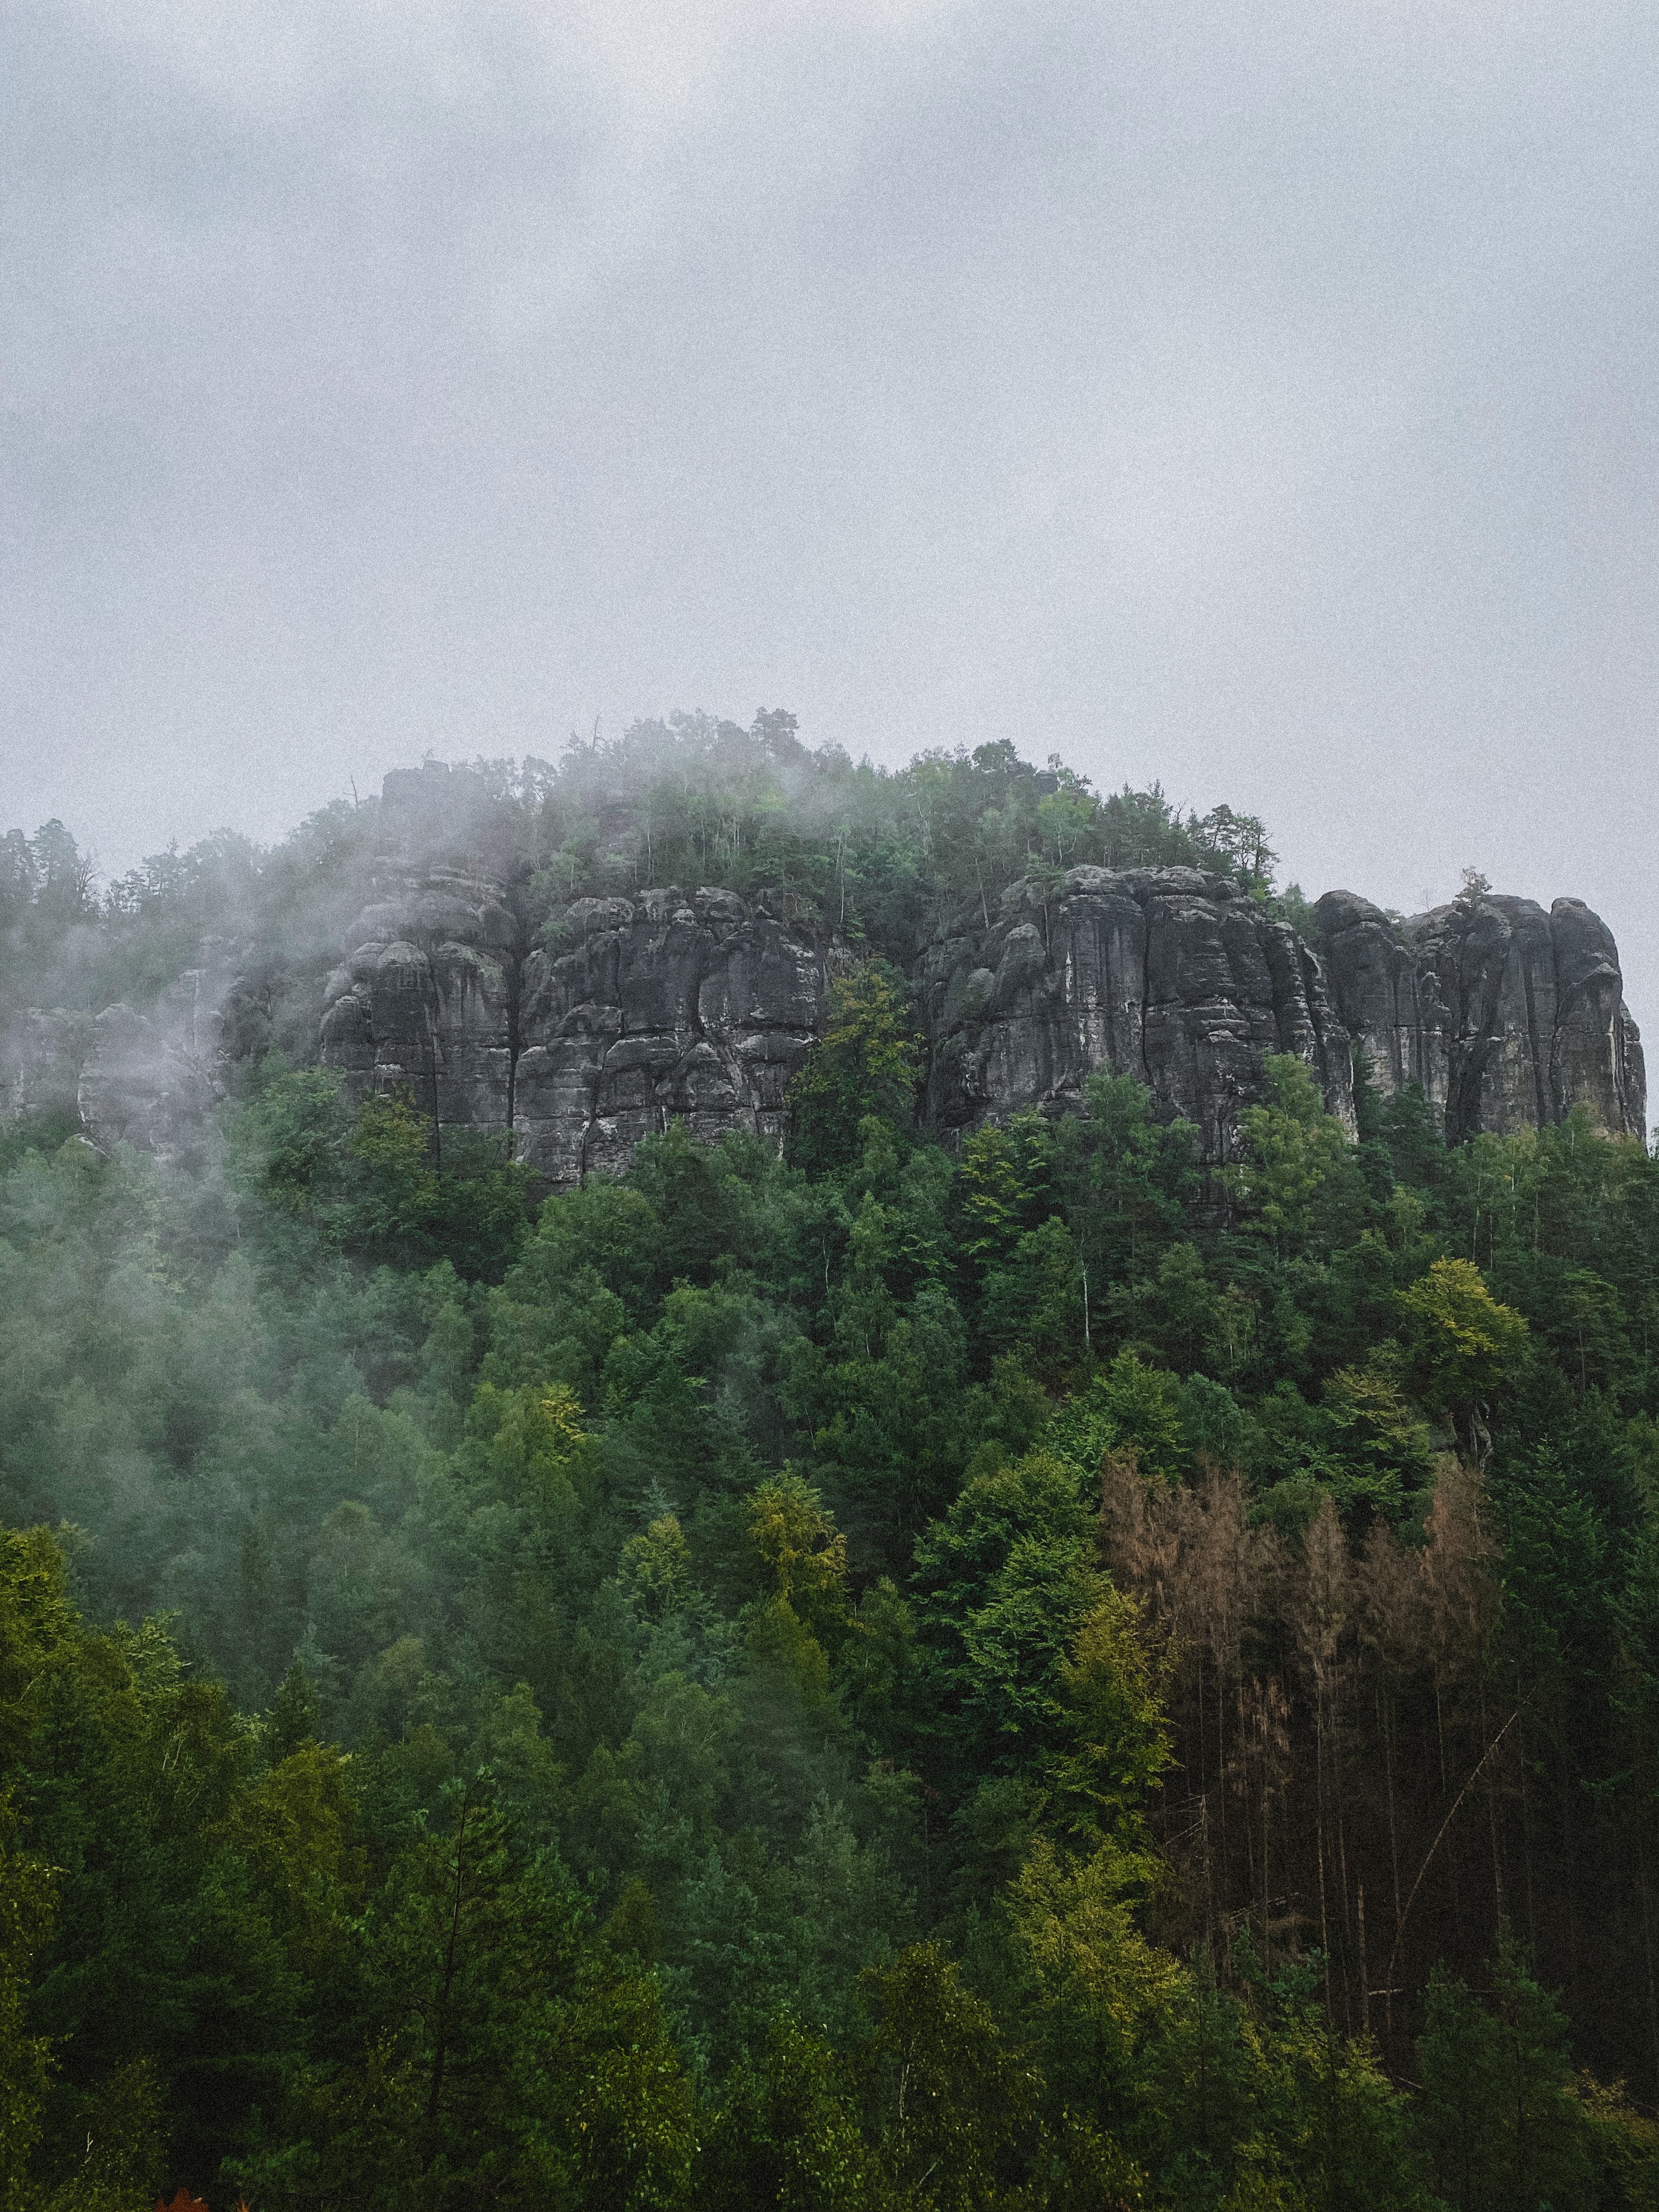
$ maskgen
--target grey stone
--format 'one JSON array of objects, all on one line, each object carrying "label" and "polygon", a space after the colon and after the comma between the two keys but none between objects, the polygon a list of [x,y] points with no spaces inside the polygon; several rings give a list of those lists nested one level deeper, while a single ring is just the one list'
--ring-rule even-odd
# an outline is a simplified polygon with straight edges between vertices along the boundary
[{"label": "grey stone", "polygon": [[16,1018],[0,1042],[0,1073],[7,1114],[15,1116],[76,1110],[81,1073],[93,1046],[94,1018],[88,1012],[31,1007]]},{"label": "grey stone", "polygon": [[1353,1113],[1347,1040],[1329,1005],[1315,958],[1292,932],[1223,880],[1184,869],[1124,871],[1074,867],[1046,897],[1040,885],[1017,884],[1005,899],[1003,916],[988,928],[957,915],[923,957],[918,981],[933,1045],[928,1111],[947,1128],[1001,1117],[1024,1106],[1056,1113],[1081,1106],[1086,1077],[1101,1070],[1137,1077],[1169,1109],[1198,1125],[1206,1158],[1221,1161],[1237,1151],[1240,1113],[1262,1097],[1267,1055],[1291,1052],[1310,1063],[1329,1109],[1352,1127]]},{"label": "grey stone", "polygon": [[1483,1131],[1502,1133],[1557,1122],[1578,1104],[1608,1133],[1645,1137],[1645,1079],[1639,1035],[1624,1005],[1616,946],[1607,927],[1581,901],[1558,898],[1547,914],[1533,901],[1489,893],[1458,901],[1408,921],[1395,921],[1356,895],[1340,890],[1322,896],[1316,908],[1330,990],[1340,1020],[1366,1055],[1376,1088],[1389,1097],[1410,1082],[1420,1085],[1436,1124],[1451,1143]]},{"label": "grey stone", "polygon": [[524,963],[514,1132],[517,1154],[554,1183],[568,1183],[591,1170],[623,1168],[640,1139],[681,1117],[694,1135],[710,1139],[739,1128],[781,1142],[787,1083],[823,1025],[829,948],[822,934],[750,906],[728,890],[701,889],[690,897],[673,887],[629,900],[580,900],[568,908],[552,933],[568,951],[532,953]]},{"label": "grey stone", "polygon": [[580,898],[556,917],[541,947],[520,949],[505,886],[453,878],[439,888],[411,878],[390,896],[386,884],[349,935],[351,949],[322,1024],[321,1060],[343,1071],[353,1092],[404,1086],[441,1123],[509,1131],[516,1155],[557,1187],[596,1170],[624,1169],[641,1139],[682,1118],[694,1135],[710,1139],[740,1127],[781,1143],[788,1080],[823,1024],[828,948],[821,936],[717,888],[645,890],[633,898]]},{"label": "grey stone", "polygon": [[[1346,890],[1320,900],[1312,945],[1224,878],[1188,869],[1085,868],[1010,886],[992,913],[978,897],[943,919],[909,975],[928,1048],[922,1111],[942,1131],[962,1131],[1029,1107],[1053,1115],[1077,1109],[1097,1070],[1132,1075],[1200,1129],[1206,1161],[1236,1154],[1243,1112],[1263,1095],[1267,1057],[1288,1052],[1309,1066],[1329,1111],[1353,1128],[1352,1048],[1358,1045],[1384,1094],[1418,1082],[1448,1139],[1548,1124],[1581,1103],[1611,1133],[1644,1134],[1644,1072],[1610,932],[1582,902],[1480,896],[1403,923]],[[304,972],[322,1007],[315,1050],[355,1097],[402,1088],[442,1127],[495,1131],[551,1186],[626,1167],[641,1139],[678,1119],[701,1139],[744,1129],[782,1144],[789,1081],[823,1028],[830,979],[854,963],[854,951],[774,892],[750,902],[719,885],[574,900],[530,944],[509,882],[477,859],[465,867],[421,864],[408,848],[383,859],[324,987],[325,957]],[[35,1011],[14,1024],[0,1056],[5,1099],[14,1113],[73,1102],[93,1139],[177,1154],[222,1089],[238,1003],[266,954],[211,945],[148,1016],[118,1006],[97,1016]],[[407,806],[436,809],[448,787],[425,774],[408,784]]]},{"label": "grey stone", "polygon": [[[195,992],[175,988],[153,1019],[120,1004],[100,1012],[94,1024],[92,1044],[79,1075],[76,1101],[82,1128],[102,1150],[123,1144],[165,1159],[177,1158],[198,1142],[209,1109],[224,1095],[218,1059],[216,1034],[196,1020]],[[193,986],[200,980],[193,974],[181,979],[181,985]]]}]

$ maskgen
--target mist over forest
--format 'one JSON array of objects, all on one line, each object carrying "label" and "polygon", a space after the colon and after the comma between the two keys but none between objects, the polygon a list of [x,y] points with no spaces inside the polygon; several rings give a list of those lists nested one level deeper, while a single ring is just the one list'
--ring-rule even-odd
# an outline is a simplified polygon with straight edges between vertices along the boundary
[{"label": "mist over forest", "polygon": [[[1219,1143],[1139,1075],[1101,1065],[1065,1100],[946,1121],[921,985],[931,947],[1022,929],[1050,957],[1049,908],[1148,870],[1322,975],[1322,924],[1256,817],[1033,766],[1002,741],[884,769],[804,742],[782,709],[737,724],[684,714],[539,760],[412,767],[264,849],[228,832],[105,883],[61,822],[0,842],[0,2209],[131,2212],[182,2187],[220,2206],[1079,2212],[1654,2207],[1659,2190],[1659,1161],[1585,1105],[1448,1144],[1444,1107],[1345,1045],[1340,1073],[1270,1048]],[[632,902],[712,888],[823,952],[825,1014],[789,1075],[782,1139],[735,1127],[711,1143],[672,1115],[605,1169],[554,1185],[504,1129],[328,1061],[318,1043],[355,919],[410,881],[486,884],[516,977],[552,972]],[[1442,931],[1501,913],[1472,874]]]}]

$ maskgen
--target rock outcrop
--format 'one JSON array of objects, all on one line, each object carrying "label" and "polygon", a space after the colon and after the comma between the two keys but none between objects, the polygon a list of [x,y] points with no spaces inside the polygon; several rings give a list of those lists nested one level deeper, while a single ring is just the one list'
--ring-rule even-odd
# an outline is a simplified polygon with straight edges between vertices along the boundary
[{"label": "rock outcrop", "polygon": [[330,976],[319,1042],[322,1062],[344,1071],[355,1092],[406,1086],[419,1107],[442,1126],[503,1129],[513,1126],[519,964],[518,927],[503,884],[451,868],[383,876],[374,900],[347,933],[344,963]]},{"label": "rock outcrop", "polygon": [[[200,1144],[207,1114],[226,1095],[216,1033],[195,1042],[191,1023],[170,1018],[179,1010],[165,1004],[155,1018],[149,1018],[122,1004],[106,1009],[95,1018],[93,1043],[77,1085],[77,1109],[82,1127],[101,1150],[121,1143],[167,1159],[187,1153]],[[173,988],[179,997],[192,997],[200,977],[192,971]]]},{"label": "rock outcrop", "polygon": [[[467,865],[434,866],[417,857],[433,826],[423,819],[376,868],[370,900],[345,934],[343,961],[321,986],[324,960],[254,945],[211,947],[151,1012],[33,1013],[12,1026],[0,1069],[14,1111],[72,1104],[91,1138],[177,1156],[225,1087],[229,1057],[266,1048],[254,1009],[275,973],[324,1065],[340,1070],[352,1095],[404,1087],[439,1127],[506,1133],[516,1155],[556,1188],[626,1165],[641,1138],[679,1120],[703,1139],[738,1128],[781,1141],[789,1080],[824,1024],[830,977],[851,951],[777,894],[750,902],[720,887],[579,899],[532,931],[521,906],[523,875],[477,842]],[[1221,876],[1179,868],[1116,871],[1079,866],[1058,880],[1023,882],[946,917],[910,971],[928,1047],[925,1115],[938,1127],[957,1131],[1025,1109],[1074,1110],[1096,1070],[1130,1074],[1200,1129],[1207,1161],[1236,1154],[1243,1112],[1263,1095],[1266,1058],[1291,1053],[1310,1066],[1330,1112],[1354,1127],[1354,1048],[1384,1094],[1419,1083],[1447,1140],[1547,1125],[1581,1104],[1610,1133],[1644,1134],[1644,1073],[1610,933],[1582,903],[1480,896],[1404,923],[1347,891],[1321,899],[1311,942]]]},{"label": "rock outcrop", "polygon": [[929,1101],[932,1115],[946,1127],[1001,1117],[1024,1105],[1054,1112],[1080,1106],[1085,1079],[1099,1069],[1138,1077],[1167,1108],[1198,1124],[1206,1158],[1223,1161],[1236,1152],[1240,1112],[1263,1095],[1263,1062],[1269,1054],[1293,1054],[1310,1063],[1331,1112],[1353,1127],[1350,1046],[1327,998],[1316,959],[1295,933],[1223,878],[1181,868],[1118,871],[1076,866],[1053,891],[1020,884],[1006,898],[1001,919],[943,930],[923,959],[917,981],[933,1049]]},{"label": "rock outcrop", "polygon": [[[942,925],[912,975],[930,1052],[925,1110],[936,1125],[954,1130],[1030,1107],[1053,1114],[1080,1107],[1086,1077],[1098,1069],[1133,1075],[1169,1109],[1196,1123],[1206,1160],[1236,1154],[1242,1112],[1262,1096],[1267,1056],[1292,1053],[1310,1065],[1331,1113],[1353,1127],[1352,1048],[1361,1048],[1383,1093],[1419,1082],[1447,1139],[1547,1124],[1581,1103],[1611,1133],[1642,1135],[1645,1103],[1640,1044],[1626,1011],[1611,933],[1580,902],[1559,900],[1548,915],[1528,901],[1486,896],[1402,924],[1346,891],[1320,901],[1316,947],[1224,878],[1190,870],[1075,867],[1056,884],[1016,884],[994,914],[976,902]],[[718,888],[574,902],[537,948],[523,951],[507,887],[453,871],[391,873],[351,933],[347,963],[331,979],[320,1054],[360,1089],[404,1084],[441,1124],[511,1131],[515,1153],[556,1186],[625,1164],[639,1139],[678,1118],[703,1139],[739,1127],[781,1140],[788,1079],[821,1029],[837,949],[833,936]]]},{"label": "rock outcrop", "polygon": [[94,1016],[78,1010],[27,1008],[15,1018],[0,1039],[0,1069],[7,1114],[10,1116],[33,1116],[77,1112],[79,1079],[93,1048]]},{"label": "rock outcrop", "polygon": [[105,1151],[122,1143],[165,1159],[177,1158],[199,1143],[208,1112],[225,1095],[223,1036],[220,1013],[229,989],[218,945],[204,946],[204,965],[181,975],[148,1015],[118,1003],[94,1015],[60,1010],[29,1010],[14,1028],[2,1059],[12,1113],[27,1115],[73,1111],[88,1139]]},{"label": "rock outcrop", "polygon": [[[574,902],[554,926],[550,947],[516,954],[507,892],[500,884],[448,873],[388,881],[356,926],[323,1024],[322,1056],[360,1089],[403,1084],[441,1124],[512,1130],[516,1154],[557,1185],[625,1164],[640,1139],[679,1117],[700,1138],[740,1127],[781,1140],[788,1080],[822,1027],[836,948],[826,934],[786,919],[781,902],[752,908],[729,890],[673,889]],[[1293,932],[1222,878],[1185,871],[1073,869],[1053,892],[1016,884],[994,922],[975,914],[940,930],[915,977],[930,1044],[929,1117],[955,1128],[1032,1106],[1051,1113],[1080,1106],[1085,1078],[1100,1068],[1136,1075],[1167,1107],[1199,1124],[1206,1157],[1224,1159],[1236,1149],[1239,1112],[1262,1095],[1264,1058],[1288,1051],[1310,1061],[1331,1110],[1352,1126],[1350,1046],[1328,1002],[1316,958]]]},{"label": "rock outcrop", "polygon": [[450,873],[392,884],[353,929],[347,963],[331,979],[320,1055],[359,1089],[404,1084],[441,1124],[511,1131],[516,1154],[553,1184],[570,1184],[594,1169],[621,1170],[641,1138],[683,1118],[693,1135],[710,1139],[737,1128],[781,1141],[787,1082],[822,1026],[830,951],[826,939],[721,889],[651,890],[626,898],[576,900],[555,925],[550,943],[521,951],[503,885]]},{"label": "rock outcrop", "polygon": [[1533,901],[1485,893],[1400,922],[1352,893],[1337,890],[1316,904],[1320,945],[1336,1016],[1369,1061],[1373,1081],[1386,1097],[1407,1084],[1420,1085],[1437,1126],[1452,1143],[1484,1130],[1500,1134],[1559,1121],[1575,1105],[1586,1106],[1599,1126],[1611,1133],[1645,1137],[1645,1085],[1640,1037],[1623,1004],[1621,975],[1612,933],[1581,901],[1558,898],[1547,913]]},{"label": "rock outcrop", "polygon": [[638,1140],[681,1116],[693,1136],[711,1139],[736,1128],[782,1142],[787,1084],[823,1026],[830,952],[827,938],[787,920],[786,901],[749,906],[731,891],[706,888],[688,895],[672,888],[625,900],[579,900],[565,914],[566,949],[533,954],[526,964],[518,1107],[519,1155],[552,1181],[569,1181],[594,1168],[621,1170]]}]

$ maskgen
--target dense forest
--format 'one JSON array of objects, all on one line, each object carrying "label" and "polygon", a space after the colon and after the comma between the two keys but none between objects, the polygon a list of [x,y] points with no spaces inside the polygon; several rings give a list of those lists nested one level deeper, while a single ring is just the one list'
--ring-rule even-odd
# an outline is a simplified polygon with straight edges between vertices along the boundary
[{"label": "dense forest", "polygon": [[850,948],[825,1032],[794,1082],[790,1143],[649,1139],[628,1174],[549,1197],[488,1137],[441,1145],[407,1096],[348,1097],[307,1055],[313,958],[388,828],[382,803],[328,810],[271,854],[222,837],[105,889],[60,825],[0,842],[5,1008],[154,999],[214,932],[258,939],[267,980],[201,1146],[174,1160],[95,1148],[50,1109],[0,1129],[0,2207],[130,2212],[182,2185],[223,2208],[514,2207],[1187,2212],[1588,2212],[1659,2201],[1659,1162],[1588,1122],[1443,1148],[1420,1095],[1382,1098],[1357,1067],[1358,1141],[1287,1056],[1224,1165],[1128,1078],[1096,1077],[1081,1115],[1018,1116],[945,1146],[917,1115],[926,1069],[901,970],[937,905],[1085,858],[1219,869],[1295,921],[1260,823],[1030,769],[1006,746],[884,773],[801,747],[787,715],[742,730],[693,719],[520,769],[409,778],[404,824],[440,786],[448,834],[509,853],[526,927],[555,931],[562,899],[629,881],[710,881],[812,901]]},{"label": "dense forest", "polygon": [[793,714],[762,711],[750,730],[701,714],[637,724],[614,740],[573,741],[559,761],[479,761],[456,769],[434,760],[388,778],[384,796],[331,805],[270,851],[230,832],[154,856],[100,890],[95,866],[60,822],[0,837],[0,1041],[24,1008],[53,1006],[92,1012],[118,1001],[145,1007],[210,946],[236,957],[243,979],[236,1055],[256,1060],[271,1048],[301,1060],[313,1052],[323,979],[339,957],[340,932],[369,896],[379,857],[443,854],[502,881],[526,942],[557,946],[570,901],[655,885],[714,884],[824,921],[850,945],[908,964],[943,908],[967,897],[989,912],[1014,878],[1057,881],[1073,865],[1198,866],[1228,876],[1295,921],[1307,912],[1299,889],[1274,890],[1275,856],[1261,821],[1220,804],[1202,813],[1172,804],[1158,787],[1099,796],[1057,758],[1036,770],[1006,741],[923,755],[896,772],[799,740]]}]

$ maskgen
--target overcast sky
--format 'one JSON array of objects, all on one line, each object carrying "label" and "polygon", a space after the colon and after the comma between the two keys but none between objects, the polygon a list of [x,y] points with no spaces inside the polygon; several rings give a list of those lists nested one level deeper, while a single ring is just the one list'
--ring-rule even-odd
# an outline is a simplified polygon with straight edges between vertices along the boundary
[{"label": "overcast sky", "polygon": [[1308,892],[1344,884],[1404,908],[1449,896],[1468,863],[1507,890],[1589,898],[1619,933],[1633,1011],[1659,1042],[1659,907],[1653,877],[1659,449],[1659,12],[1653,6],[1413,0],[12,0],[3,31],[7,569],[0,825],[61,815],[112,869],[226,823],[268,838],[320,803],[422,753],[555,752],[569,729],[697,705],[747,721],[759,703],[792,707],[805,736],[897,762],[919,747],[1012,735],[1029,755],[1262,813]]}]

